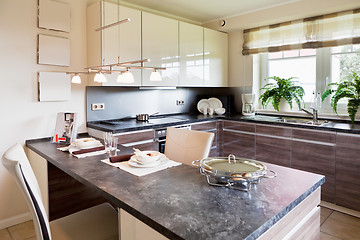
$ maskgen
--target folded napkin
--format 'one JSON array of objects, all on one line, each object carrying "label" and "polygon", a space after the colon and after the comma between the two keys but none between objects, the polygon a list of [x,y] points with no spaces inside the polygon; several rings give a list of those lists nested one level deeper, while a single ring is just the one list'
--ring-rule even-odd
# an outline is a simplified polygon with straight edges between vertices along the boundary
[{"label": "folded napkin", "polygon": [[130,160],[131,156],[133,156],[133,154],[128,154],[128,155],[112,156],[109,158],[109,160],[112,164],[113,163],[119,162],[126,161]]},{"label": "folded napkin", "polygon": [[105,148],[104,146],[100,146],[92,148],[85,149],[81,149],[79,150],[78,148],[71,145],[70,145],[66,147],[57,148],[62,151],[67,151],[74,156],[78,158],[82,158],[90,156],[94,156],[104,154],[106,153]]},{"label": "folded napkin", "polygon": [[78,150],[76,151],[74,151],[70,152],[74,155],[77,155],[87,153],[99,151],[105,150],[105,146],[100,146],[98,147],[90,148]]},{"label": "folded napkin", "polygon": [[176,166],[181,165],[181,163],[170,160],[169,159],[166,163],[153,167],[145,168],[141,168],[133,167],[130,165],[129,165],[128,161],[113,163],[110,162],[109,159],[108,159],[101,160],[101,161],[112,166],[114,166],[120,168],[120,169],[130,173],[137,176],[142,176],[156,172],[162,170],[172,167]]}]

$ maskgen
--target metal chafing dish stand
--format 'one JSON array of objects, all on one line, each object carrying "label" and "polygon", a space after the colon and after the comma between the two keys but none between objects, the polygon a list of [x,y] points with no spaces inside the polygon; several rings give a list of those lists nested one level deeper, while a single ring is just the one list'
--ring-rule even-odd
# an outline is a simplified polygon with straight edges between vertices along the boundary
[{"label": "metal chafing dish stand", "polygon": [[[207,158],[200,160],[195,160],[191,164],[199,168],[201,174],[206,176],[207,181],[209,185],[217,186],[226,187],[238,190],[247,191],[251,189],[252,184],[257,184],[263,178],[273,178],[277,176],[277,173],[271,170],[268,170],[266,166],[259,162],[254,160],[241,158],[236,158],[232,153],[227,157],[219,157]],[[274,175],[270,176],[265,176],[269,171]]]}]

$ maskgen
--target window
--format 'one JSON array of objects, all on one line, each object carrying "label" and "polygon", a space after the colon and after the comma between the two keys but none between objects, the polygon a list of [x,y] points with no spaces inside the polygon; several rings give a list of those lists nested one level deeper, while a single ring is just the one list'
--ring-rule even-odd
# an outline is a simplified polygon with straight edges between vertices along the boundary
[{"label": "window", "polygon": [[[348,45],[328,48],[310,49],[305,49],[259,54],[261,62],[260,67],[260,75],[259,89],[271,80],[264,81],[267,77],[278,76],[283,78],[296,77],[297,83],[303,87],[305,91],[304,99],[306,108],[308,109],[314,98],[314,93],[320,92],[322,94],[330,83],[339,82],[346,79],[348,76],[352,75],[352,71],[359,72],[360,66],[360,44],[355,45]],[[322,113],[333,114],[330,104],[330,96],[323,102]],[[338,109],[338,114],[346,114],[346,107],[347,101],[343,99],[339,102]]]}]

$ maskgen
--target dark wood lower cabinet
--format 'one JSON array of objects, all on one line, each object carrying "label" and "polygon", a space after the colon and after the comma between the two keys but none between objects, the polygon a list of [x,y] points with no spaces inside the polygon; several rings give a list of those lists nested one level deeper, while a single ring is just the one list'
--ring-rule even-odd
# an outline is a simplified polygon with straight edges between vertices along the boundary
[{"label": "dark wood lower cabinet", "polygon": [[241,157],[245,158],[254,159],[255,157],[255,134],[251,134],[235,132],[224,130],[223,132],[223,136],[222,151],[224,157],[228,156],[229,154],[233,154],[237,157]]},{"label": "dark wood lower cabinet", "polygon": [[325,182],[322,186],[321,199],[331,203],[335,203],[335,145],[318,144],[293,140],[292,144],[291,161],[291,167],[301,170],[319,174],[325,175]]},{"label": "dark wood lower cabinet", "polygon": [[290,167],[291,142],[291,139],[262,136],[256,135],[256,160],[262,161],[270,163],[287,167]]},{"label": "dark wood lower cabinet", "polygon": [[106,202],[106,199],[101,196],[96,190],[86,186],[53,165],[48,162],[48,183],[49,205],[49,217],[50,221],[60,218],[93,206]]},{"label": "dark wood lower cabinet", "polygon": [[337,205],[349,208],[360,211],[360,144],[360,135],[341,134],[337,134],[336,143],[336,197],[335,202]]}]

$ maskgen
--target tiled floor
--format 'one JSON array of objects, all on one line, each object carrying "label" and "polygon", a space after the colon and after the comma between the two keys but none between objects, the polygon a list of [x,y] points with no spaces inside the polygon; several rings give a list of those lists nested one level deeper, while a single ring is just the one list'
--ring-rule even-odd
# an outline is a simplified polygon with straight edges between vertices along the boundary
[{"label": "tiled floor", "polygon": [[[321,240],[351,240],[360,239],[360,218],[355,217],[335,211],[327,208],[321,207]],[[35,233],[32,221],[29,221],[24,223],[20,224],[4,229],[0,230],[0,240],[36,240]]]}]

